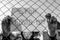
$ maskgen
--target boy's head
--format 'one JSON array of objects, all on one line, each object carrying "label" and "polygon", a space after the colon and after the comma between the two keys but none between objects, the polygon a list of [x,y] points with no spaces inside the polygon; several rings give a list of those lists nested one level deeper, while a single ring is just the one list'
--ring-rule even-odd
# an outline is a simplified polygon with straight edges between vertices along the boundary
[{"label": "boy's head", "polygon": [[2,25],[9,26],[10,26],[12,19],[10,16],[6,16],[2,21]]},{"label": "boy's head", "polygon": [[51,17],[51,14],[49,13],[44,16],[48,19],[52,18]]}]

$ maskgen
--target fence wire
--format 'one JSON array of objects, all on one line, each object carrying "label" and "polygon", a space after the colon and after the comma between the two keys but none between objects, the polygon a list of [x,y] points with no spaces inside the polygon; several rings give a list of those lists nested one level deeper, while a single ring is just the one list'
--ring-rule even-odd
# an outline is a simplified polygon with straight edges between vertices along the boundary
[{"label": "fence wire", "polygon": [[[15,19],[16,17],[16,21],[17,19],[20,23],[22,27],[22,30],[25,31],[43,31],[47,29],[47,24],[45,16],[47,13],[50,13],[58,19],[59,22],[60,16],[60,0],[0,0],[0,25],[2,20],[5,16],[9,15],[14,17]],[[12,27],[13,28],[12,31],[14,30],[18,30],[20,28],[18,27],[14,27],[16,28]]]}]

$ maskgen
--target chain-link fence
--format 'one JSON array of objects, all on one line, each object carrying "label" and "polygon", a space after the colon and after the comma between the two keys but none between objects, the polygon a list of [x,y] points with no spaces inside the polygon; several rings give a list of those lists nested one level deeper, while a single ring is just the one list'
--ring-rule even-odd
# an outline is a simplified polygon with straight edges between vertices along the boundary
[{"label": "chain-link fence", "polygon": [[[18,20],[19,20],[20,24],[21,22],[22,30],[25,31],[45,31],[43,30],[47,29],[47,23],[45,19],[45,15],[48,13],[50,13],[58,19],[59,22],[60,17],[59,13],[60,14],[59,10],[60,12],[60,0],[0,0],[0,20],[2,20],[5,16],[9,15],[12,16]],[[18,28],[16,28],[13,30],[17,29],[18,31]],[[0,23],[1,25],[1,21]]]}]

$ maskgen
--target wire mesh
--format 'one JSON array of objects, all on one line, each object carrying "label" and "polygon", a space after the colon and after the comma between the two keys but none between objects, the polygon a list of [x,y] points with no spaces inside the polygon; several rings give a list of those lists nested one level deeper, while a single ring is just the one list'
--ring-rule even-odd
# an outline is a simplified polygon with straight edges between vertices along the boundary
[{"label": "wire mesh", "polygon": [[[46,14],[49,13],[50,13],[58,19],[59,22],[60,17],[59,13],[60,15],[60,0],[0,0],[0,25],[2,20],[5,16],[9,15],[14,17],[14,19],[15,17],[17,21],[18,19],[21,24],[23,32],[24,31],[41,31],[41,32],[45,30],[47,30],[47,23],[45,17]],[[18,31],[19,28],[19,27],[12,30],[16,30],[17,29]],[[12,28],[14,28],[13,26]]]}]

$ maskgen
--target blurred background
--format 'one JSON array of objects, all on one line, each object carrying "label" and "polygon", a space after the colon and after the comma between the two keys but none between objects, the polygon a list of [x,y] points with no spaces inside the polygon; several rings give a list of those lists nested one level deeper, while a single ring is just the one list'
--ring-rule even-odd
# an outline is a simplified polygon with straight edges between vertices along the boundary
[{"label": "blurred background", "polygon": [[[41,32],[45,30],[47,30],[47,22],[46,22],[46,19],[45,16],[47,13],[51,13],[51,15],[55,16],[58,19],[58,21],[60,21],[60,0],[0,0],[0,33],[3,30],[1,29],[1,22],[3,18],[6,17],[7,15],[13,16],[14,18],[18,18],[17,20],[20,22],[20,21],[23,21],[23,23],[21,23],[21,26],[22,26],[22,31],[28,32],[27,31],[40,31]],[[12,27],[12,32],[14,30],[15,31],[19,29],[19,27],[17,28],[16,27]],[[24,12],[22,16],[21,12]],[[17,10],[19,10],[18,12]],[[24,11],[25,10],[25,12]],[[16,12],[14,13],[14,12]],[[19,20],[21,20],[19,21]],[[30,22],[30,21],[32,21]],[[26,10],[27,10],[27,11]],[[31,24],[30,23],[31,23]]]}]

